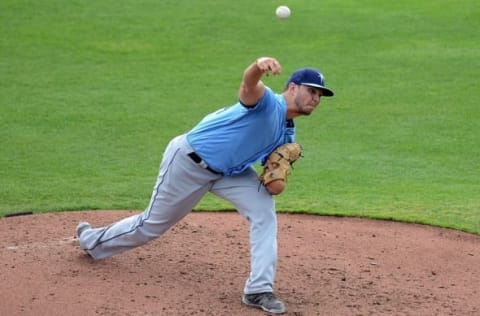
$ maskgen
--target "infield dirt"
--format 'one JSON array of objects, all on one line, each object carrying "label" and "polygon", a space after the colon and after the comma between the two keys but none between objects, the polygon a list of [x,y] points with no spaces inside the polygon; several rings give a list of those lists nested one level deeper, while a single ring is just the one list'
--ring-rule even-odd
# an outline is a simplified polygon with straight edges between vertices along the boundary
[{"label": "infield dirt", "polygon": [[[0,218],[0,315],[264,315],[264,312],[244,306],[241,302],[242,289],[249,270],[248,222],[236,212],[192,213],[161,237],[144,246],[114,257],[98,261],[92,260],[80,249],[74,235],[75,225],[83,219],[95,226],[104,225],[135,213],[131,211],[82,211]],[[278,233],[279,256],[275,289],[278,296],[285,301],[288,315],[480,315],[480,237],[458,231],[411,224],[353,218],[341,218],[305,215],[278,214]]]}]

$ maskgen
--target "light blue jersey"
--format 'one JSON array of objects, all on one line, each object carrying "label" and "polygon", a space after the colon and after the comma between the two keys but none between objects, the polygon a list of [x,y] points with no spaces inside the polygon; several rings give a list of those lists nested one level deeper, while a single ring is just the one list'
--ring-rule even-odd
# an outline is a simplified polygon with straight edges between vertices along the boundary
[{"label": "light blue jersey", "polygon": [[286,112],[287,108],[284,96],[280,94],[276,94],[269,88],[265,86],[265,93],[256,106],[251,108],[246,107],[240,103],[219,110],[208,115],[187,133],[187,140],[195,152],[212,168],[228,176],[241,173],[256,162],[265,159],[274,149],[283,144],[295,141],[295,129],[292,121],[286,122]]}]

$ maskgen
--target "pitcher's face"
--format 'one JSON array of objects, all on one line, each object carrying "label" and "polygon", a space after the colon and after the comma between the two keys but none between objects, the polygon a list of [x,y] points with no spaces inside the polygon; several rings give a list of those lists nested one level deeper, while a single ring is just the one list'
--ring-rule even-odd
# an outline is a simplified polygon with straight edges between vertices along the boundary
[{"label": "pitcher's face", "polygon": [[298,114],[303,115],[310,115],[320,103],[320,99],[323,94],[322,90],[318,88],[302,85],[296,85],[296,89],[294,97],[294,101]]}]

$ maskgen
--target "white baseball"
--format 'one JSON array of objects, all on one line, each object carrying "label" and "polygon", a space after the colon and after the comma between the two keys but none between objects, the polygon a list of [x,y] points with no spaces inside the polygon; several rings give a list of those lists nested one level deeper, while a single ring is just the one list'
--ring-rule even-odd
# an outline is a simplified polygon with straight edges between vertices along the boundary
[{"label": "white baseball", "polygon": [[276,16],[280,19],[286,19],[290,16],[291,12],[289,8],[290,7],[284,6],[278,6],[276,10]]}]

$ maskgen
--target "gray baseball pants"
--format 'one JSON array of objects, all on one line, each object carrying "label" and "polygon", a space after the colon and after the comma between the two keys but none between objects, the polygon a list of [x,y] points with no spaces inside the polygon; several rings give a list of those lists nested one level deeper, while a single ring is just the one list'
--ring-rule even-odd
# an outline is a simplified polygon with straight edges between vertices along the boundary
[{"label": "gray baseball pants", "polygon": [[115,255],[144,244],[160,236],[189,213],[206,193],[210,192],[232,203],[239,213],[249,221],[250,227],[251,271],[244,288],[244,293],[249,294],[265,292],[272,292],[275,275],[277,258],[277,222],[274,199],[259,182],[255,169],[250,168],[241,174],[233,176],[224,176],[213,173],[192,160],[188,155],[193,151],[186,139],[186,135],[182,135],[173,139],[166,148],[160,165],[158,177],[148,206],[144,212],[124,219],[104,227],[87,230],[82,233],[80,240],[80,246],[88,252],[94,259],[100,259]]}]

